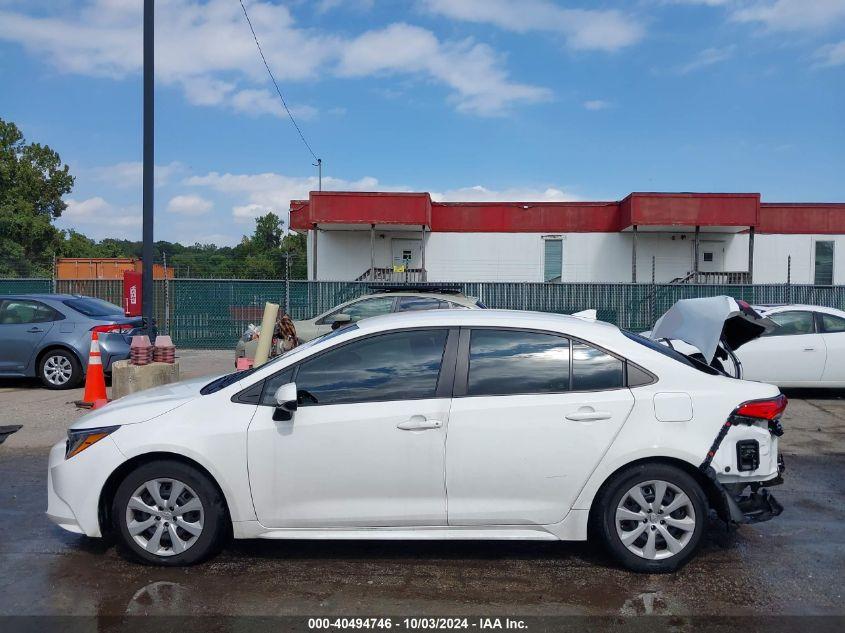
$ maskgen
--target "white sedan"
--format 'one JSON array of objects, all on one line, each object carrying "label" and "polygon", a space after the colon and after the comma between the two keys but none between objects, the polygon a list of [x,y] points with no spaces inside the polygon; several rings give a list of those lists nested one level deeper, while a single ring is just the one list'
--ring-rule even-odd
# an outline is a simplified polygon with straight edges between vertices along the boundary
[{"label": "white sedan", "polygon": [[778,443],[786,400],[775,386],[729,378],[666,347],[604,323],[580,317],[490,310],[442,310],[389,315],[360,321],[297,348],[259,368],[214,379],[195,380],[142,392],[111,403],[72,424],[67,441],[54,446],[49,457],[48,516],[63,528],[92,537],[116,534],[123,551],[136,559],[159,565],[187,565],[207,558],[223,545],[225,537],[279,539],[464,539],[584,540],[592,530],[621,564],[635,571],[656,572],[676,569],[692,555],[703,537],[709,507],[729,522],[768,520],[783,510],[765,486],[780,482]]},{"label": "white sedan", "polygon": [[742,364],[743,378],[771,383],[783,388],[807,387],[826,388],[845,388],[845,312],[832,308],[808,305],[782,305],[778,306],[755,306],[758,312],[774,321],[777,327],[770,332],[744,345],[737,353]]}]

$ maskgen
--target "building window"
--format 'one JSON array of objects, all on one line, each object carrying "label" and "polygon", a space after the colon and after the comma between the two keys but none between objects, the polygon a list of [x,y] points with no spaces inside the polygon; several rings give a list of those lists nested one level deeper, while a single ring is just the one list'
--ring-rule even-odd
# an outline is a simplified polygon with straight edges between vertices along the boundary
[{"label": "building window", "polygon": [[833,285],[833,273],[834,245],[834,241],[817,241],[815,244],[815,262],[814,285]]},{"label": "building window", "polygon": [[562,281],[563,249],[563,240],[559,238],[544,238],[544,257],[543,278],[544,282],[558,283]]},{"label": "building window", "polygon": [[711,252],[704,252],[703,255],[703,261],[706,262],[713,262],[713,253]]}]

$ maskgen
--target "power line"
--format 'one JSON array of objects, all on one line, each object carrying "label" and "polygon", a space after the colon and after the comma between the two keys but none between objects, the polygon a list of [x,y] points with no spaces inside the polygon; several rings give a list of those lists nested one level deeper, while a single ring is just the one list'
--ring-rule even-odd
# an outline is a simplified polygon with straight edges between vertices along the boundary
[{"label": "power line", "polygon": [[266,59],[245,6],[243,0],[239,0],[241,6],[247,22],[254,38],[258,51],[286,112],[302,141],[315,160],[321,163],[322,161],[317,156],[306,139],[302,131],[293,116]]}]

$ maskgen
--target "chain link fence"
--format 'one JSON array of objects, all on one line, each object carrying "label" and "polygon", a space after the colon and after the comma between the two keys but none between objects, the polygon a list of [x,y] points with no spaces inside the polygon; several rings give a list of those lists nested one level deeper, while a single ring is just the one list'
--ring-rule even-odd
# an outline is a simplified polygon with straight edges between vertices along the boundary
[{"label": "chain link fence", "polygon": [[[727,295],[755,304],[801,303],[845,309],[845,286],[767,285],[568,283],[481,282],[428,283],[433,288],[447,285],[481,300],[490,308],[531,310],[566,314],[588,309],[597,309],[599,319],[636,331],[650,329],[656,319],[679,299]],[[155,281],[155,317],[160,332],[169,333],[177,345],[187,348],[214,349],[229,349],[250,323],[260,323],[265,302],[279,303],[295,319],[309,319],[341,303],[372,292],[372,285],[366,282],[342,282],[291,280],[173,279]],[[53,292],[93,295],[121,306],[123,285],[121,280],[0,279],[0,294],[44,293]]]}]

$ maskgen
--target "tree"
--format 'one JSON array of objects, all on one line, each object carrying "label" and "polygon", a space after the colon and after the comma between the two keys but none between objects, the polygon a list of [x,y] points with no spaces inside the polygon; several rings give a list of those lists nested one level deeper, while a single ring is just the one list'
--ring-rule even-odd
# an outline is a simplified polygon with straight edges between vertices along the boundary
[{"label": "tree", "polygon": [[51,272],[53,256],[61,252],[63,234],[51,224],[68,207],[62,198],[72,190],[74,179],[58,154],[48,146],[35,143],[27,143],[16,124],[0,119],[0,276],[17,276],[47,275]]},{"label": "tree", "polygon": [[252,246],[259,252],[266,253],[279,248],[284,234],[283,225],[283,221],[275,214],[270,212],[265,215],[256,218],[256,226],[252,240]]}]

